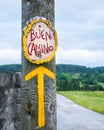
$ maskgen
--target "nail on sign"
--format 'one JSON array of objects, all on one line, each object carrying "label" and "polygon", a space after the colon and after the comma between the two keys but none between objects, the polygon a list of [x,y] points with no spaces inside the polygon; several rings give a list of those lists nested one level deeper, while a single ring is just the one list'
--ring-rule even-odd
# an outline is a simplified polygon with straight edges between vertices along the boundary
[{"label": "nail on sign", "polygon": [[33,63],[40,64],[44,62],[49,62],[54,56],[57,49],[58,43],[57,38],[57,34],[56,32],[50,23],[46,20],[33,20],[33,21],[29,23],[24,32],[23,41],[23,48],[25,57],[31,62]]}]

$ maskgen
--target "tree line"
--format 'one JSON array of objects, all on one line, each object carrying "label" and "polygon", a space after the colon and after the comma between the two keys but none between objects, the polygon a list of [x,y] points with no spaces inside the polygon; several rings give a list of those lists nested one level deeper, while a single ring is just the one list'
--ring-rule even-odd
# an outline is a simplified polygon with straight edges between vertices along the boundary
[{"label": "tree line", "polygon": [[98,67],[92,68],[83,66],[75,65],[65,65],[61,64],[56,66],[57,74],[56,73],[57,81],[57,90],[61,91],[76,90],[82,90],[99,91],[104,91],[104,67]]},{"label": "tree line", "polygon": [[[58,64],[60,65],[56,65],[56,78],[57,78],[56,82],[57,86],[57,90],[61,91],[76,90],[89,90],[93,91],[97,90],[104,91],[104,68],[103,66],[101,67],[90,68],[90,67],[76,65],[64,64]],[[20,72],[21,72],[21,65],[19,64],[12,64],[8,65],[0,65],[0,70],[3,71]]]},{"label": "tree line", "polygon": [[0,65],[0,71],[4,71],[17,72],[21,72],[21,65],[19,64],[10,64],[6,65]]}]

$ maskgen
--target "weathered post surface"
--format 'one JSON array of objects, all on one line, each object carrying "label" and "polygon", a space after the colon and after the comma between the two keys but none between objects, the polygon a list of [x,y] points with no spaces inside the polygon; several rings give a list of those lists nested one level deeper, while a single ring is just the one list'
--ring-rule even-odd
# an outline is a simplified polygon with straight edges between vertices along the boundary
[{"label": "weathered post surface", "polygon": [[[56,109],[56,86],[55,74],[56,73],[55,60],[54,55],[53,58],[48,62],[43,62],[39,64],[30,62],[24,55],[23,48],[23,43],[22,46],[22,65],[21,84],[21,130],[57,130]],[[54,0],[22,0],[22,38],[24,34],[24,28],[26,28],[29,21],[35,17],[37,16],[41,18],[42,17],[46,18],[47,20],[51,22],[52,26],[54,26]],[[44,31],[40,32],[41,34],[42,39],[45,39],[43,32]],[[32,38],[32,35],[33,33],[30,29],[31,33],[31,39],[33,40],[35,36],[35,33]],[[46,33],[47,34],[47,38],[51,39],[49,35]],[[30,53],[32,53],[33,49],[34,48],[31,49]],[[51,50],[52,50],[51,46],[50,49]],[[27,38],[27,36],[24,37]],[[44,51],[43,49],[42,52]]]}]

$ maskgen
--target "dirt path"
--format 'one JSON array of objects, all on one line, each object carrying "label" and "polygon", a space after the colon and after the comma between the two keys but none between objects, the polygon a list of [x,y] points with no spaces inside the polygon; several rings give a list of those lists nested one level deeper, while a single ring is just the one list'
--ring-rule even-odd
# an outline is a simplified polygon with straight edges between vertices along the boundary
[{"label": "dirt path", "polygon": [[57,108],[58,106],[57,113],[57,121],[58,127],[57,125],[57,130],[104,130],[104,115],[97,113],[82,107],[74,103],[70,100],[69,100],[66,98],[60,95],[57,95]]}]

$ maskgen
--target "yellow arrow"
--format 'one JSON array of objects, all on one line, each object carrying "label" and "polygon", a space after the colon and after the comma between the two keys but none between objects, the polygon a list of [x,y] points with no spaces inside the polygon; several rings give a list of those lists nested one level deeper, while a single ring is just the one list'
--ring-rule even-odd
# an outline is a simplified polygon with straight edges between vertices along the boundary
[{"label": "yellow arrow", "polygon": [[38,75],[38,126],[40,127],[44,127],[45,123],[45,117],[44,102],[44,74],[45,74],[52,78],[53,79],[55,79],[55,77],[54,73],[49,70],[46,68],[42,66],[41,66],[36,69],[32,71],[25,76],[25,80],[29,80],[33,77],[37,75]]}]

